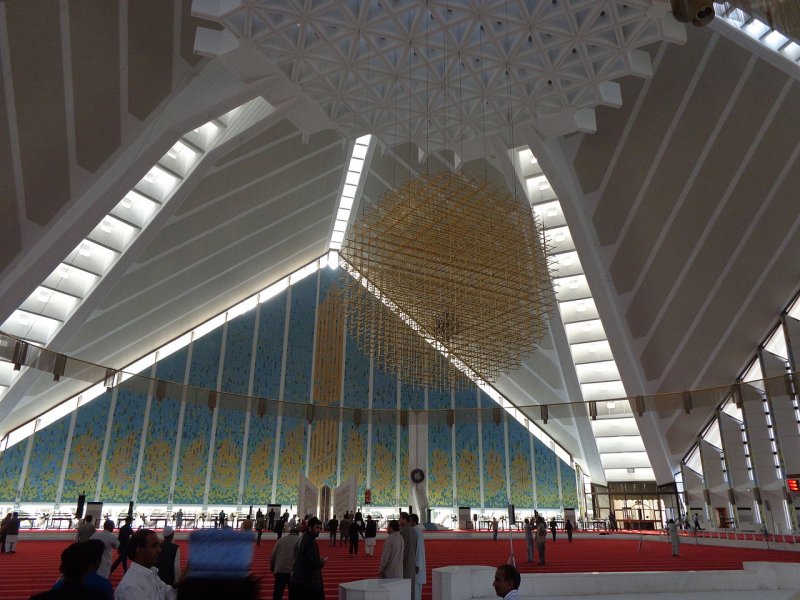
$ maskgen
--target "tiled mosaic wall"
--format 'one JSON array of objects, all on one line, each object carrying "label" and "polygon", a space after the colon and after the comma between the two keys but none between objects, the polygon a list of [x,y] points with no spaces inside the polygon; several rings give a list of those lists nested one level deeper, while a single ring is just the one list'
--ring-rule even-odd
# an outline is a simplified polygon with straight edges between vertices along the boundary
[{"label": "tiled mosaic wall", "polygon": [[[0,502],[72,502],[80,494],[106,502],[187,505],[263,505],[269,502],[295,505],[299,474],[306,474],[319,484],[335,485],[354,475],[358,481],[360,498],[369,484],[375,506],[408,505],[408,429],[395,421],[370,422],[366,409],[359,422],[314,423],[259,402],[258,396],[304,403],[313,391],[317,308],[325,299],[336,276],[327,269],[304,279],[273,298],[158,361],[147,375],[204,389],[197,392],[174,384],[159,392],[155,386],[121,387],[105,393],[5,451],[0,459]],[[502,410],[484,411],[482,420],[466,409],[495,407],[493,400],[475,389],[453,392],[427,391],[404,383],[372,366],[347,332],[341,343],[344,367],[341,390],[343,407],[367,409],[456,409],[453,427],[439,420],[428,426],[428,495],[431,506],[505,507],[509,499],[519,508],[555,508],[578,505],[574,470]],[[240,407],[220,404],[208,389],[243,395]],[[31,454],[23,478],[22,469],[29,448]],[[331,448],[327,455],[315,443]],[[255,396],[247,409],[247,395]]]}]

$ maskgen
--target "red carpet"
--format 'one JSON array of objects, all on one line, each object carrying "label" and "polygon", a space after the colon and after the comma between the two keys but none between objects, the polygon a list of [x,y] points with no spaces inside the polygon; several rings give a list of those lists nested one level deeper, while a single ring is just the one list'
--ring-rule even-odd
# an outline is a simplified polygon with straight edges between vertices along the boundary
[{"label": "red carpet", "polygon": [[[561,536],[554,545],[550,540],[547,545],[547,565],[543,567],[527,564],[525,544],[521,538],[515,538],[514,551],[518,567],[524,572],[564,572],[741,569],[743,561],[800,562],[800,553],[770,550],[696,545],[694,539],[682,539],[680,558],[672,557],[669,544],[646,537],[640,549],[638,536],[630,539],[607,539],[577,535],[571,545]],[[32,540],[21,539],[17,554],[0,554],[0,599],[26,599],[33,593],[46,590],[57,579],[60,552],[68,545],[68,541]],[[510,553],[509,539],[463,540],[430,539],[436,536],[430,535],[426,539],[428,583],[423,590],[423,599],[431,599],[430,569],[450,565],[496,565],[506,562]],[[330,548],[326,539],[320,542],[321,555],[330,557],[324,570],[327,599],[338,599],[338,583],[376,577],[382,541],[378,542],[375,557],[365,557],[361,543],[359,557],[351,558],[342,547]],[[269,572],[269,557],[274,542],[265,540],[255,549],[254,574],[262,577],[261,598],[272,598],[272,578]],[[119,567],[111,579],[115,587],[123,573]],[[183,562],[187,557],[187,541],[181,541]]]}]

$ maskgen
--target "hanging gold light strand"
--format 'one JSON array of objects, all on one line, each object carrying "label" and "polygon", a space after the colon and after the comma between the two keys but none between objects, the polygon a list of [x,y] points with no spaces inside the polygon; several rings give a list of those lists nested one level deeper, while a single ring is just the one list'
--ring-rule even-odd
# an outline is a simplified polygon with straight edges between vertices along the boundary
[{"label": "hanging gold light strand", "polygon": [[[434,348],[463,364],[487,382],[519,365],[523,356],[532,353],[547,331],[553,297],[545,250],[530,208],[505,190],[491,187],[485,180],[447,171],[425,174],[385,193],[376,205],[363,208],[343,244],[342,255],[358,278],[346,278],[344,298],[351,332],[363,350],[374,353],[379,366],[411,382],[445,389],[455,382],[451,367],[443,368],[441,355]],[[433,347],[423,337],[435,340]]]}]

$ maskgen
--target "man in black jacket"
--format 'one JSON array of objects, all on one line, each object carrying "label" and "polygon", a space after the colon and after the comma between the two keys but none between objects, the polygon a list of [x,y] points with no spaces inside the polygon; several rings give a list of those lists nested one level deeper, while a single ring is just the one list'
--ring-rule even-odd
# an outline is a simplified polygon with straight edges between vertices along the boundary
[{"label": "man in black jacket", "polygon": [[123,572],[127,572],[128,565],[127,546],[133,532],[131,524],[132,522],[132,517],[126,517],[124,525],[119,528],[118,537],[119,544],[117,560],[112,564],[110,573],[113,573],[116,567],[122,562]]},{"label": "man in black jacket", "polygon": [[364,532],[365,541],[365,547],[367,556],[373,556],[376,542],[377,530],[377,523],[369,514],[366,518],[365,533]]},{"label": "man in black jacket", "polygon": [[332,520],[330,518],[328,525],[330,539],[329,546],[336,547],[336,541],[338,532],[339,522],[334,513]]},{"label": "man in black jacket", "polygon": [[180,575],[180,547],[174,543],[174,529],[168,525],[164,527],[163,536],[164,541],[160,543],[161,551],[155,566],[158,568],[158,575],[160,579],[169,585],[174,587],[178,582]]},{"label": "man in black jacket", "polygon": [[306,530],[298,542],[290,582],[290,600],[324,600],[324,591],[322,573],[322,569],[327,559],[320,558],[319,551],[316,540],[321,531],[322,527],[320,520],[313,516],[308,522]]}]

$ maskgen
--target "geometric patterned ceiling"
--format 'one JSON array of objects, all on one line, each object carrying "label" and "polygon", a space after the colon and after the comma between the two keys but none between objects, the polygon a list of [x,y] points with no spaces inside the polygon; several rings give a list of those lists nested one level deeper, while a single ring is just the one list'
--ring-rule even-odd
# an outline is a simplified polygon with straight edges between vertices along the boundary
[{"label": "geometric patterned ceiling", "polygon": [[[387,143],[412,141],[424,149],[449,148],[457,152],[462,141],[496,133],[507,134],[511,125],[530,123],[545,131],[563,129],[563,121],[574,123],[575,114],[600,105],[620,106],[619,86],[612,81],[627,75],[650,76],[650,55],[637,49],[663,40],[685,42],[684,28],[668,13],[668,5],[647,0],[606,1],[586,0],[558,0],[537,2],[433,0],[423,9],[420,1],[252,0],[240,3],[194,1],[193,15],[221,23],[224,30],[198,29],[195,52],[224,59],[247,79],[255,78],[254,65],[280,73],[295,85],[350,137],[372,132]],[[592,130],[591,116],[582,126]]]}]

